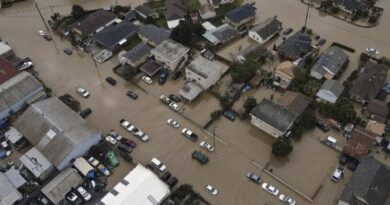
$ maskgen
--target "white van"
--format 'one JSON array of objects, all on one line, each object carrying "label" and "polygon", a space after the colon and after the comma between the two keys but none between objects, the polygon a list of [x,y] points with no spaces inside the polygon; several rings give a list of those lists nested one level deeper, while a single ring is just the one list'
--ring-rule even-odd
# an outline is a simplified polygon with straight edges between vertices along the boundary
[{"label": "white van", "polygon": [[151,161],[152,165],[160,171],[162,172],[166,170],[166,166],[159,160],[157,158],[153,158]]},{"label": "white van", "polygon": [[330,146],[336,145],[337,140],[334,138],[330,136],[328,136],[324,141],[324,143]]}]

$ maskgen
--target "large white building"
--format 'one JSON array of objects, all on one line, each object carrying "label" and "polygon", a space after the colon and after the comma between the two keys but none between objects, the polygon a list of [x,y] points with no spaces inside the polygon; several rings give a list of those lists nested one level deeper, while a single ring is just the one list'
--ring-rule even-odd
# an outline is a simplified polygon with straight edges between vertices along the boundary
[{"label": "large white building", "polygon": [[112,191],[105,195],[98,204],[101,205],[158,205],[170,194],[170,190],[167,184],[160,180],[158,176],[150,170],[146,168],[143,165],[139,164],[127,175],[117,184],[113,187]]},{"label": "large white building", "polygon": [[170,39],[168,39],[163,42],[151,51],[152,54],[157,62],[167,67],[170,71],[174,71],[179,67],[184,64],[185,61],[187,61],[189,49],[181,44],[177,42]]},{"label": "large white building", "polygon": [[188,65],[185,70],[186,78],[188,81],[192,81],[197,83],[201,87],[205,90],[207,90],[219,80],[223,73],[223,71],[219,63],[215,62],[216,61],[211,61],[201,56],[199,56]]}]

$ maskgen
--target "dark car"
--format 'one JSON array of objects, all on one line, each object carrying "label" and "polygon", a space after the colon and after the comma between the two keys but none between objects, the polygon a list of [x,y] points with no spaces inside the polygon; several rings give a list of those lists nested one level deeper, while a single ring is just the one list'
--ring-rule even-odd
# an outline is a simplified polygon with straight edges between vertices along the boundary
[{"label": "dark car", "polygon": [[126,161],[131,162],[132,162],[132,158],[133,159],[131,155],[130,154],[130,153],[120,150],[119,149],[119,153]]},{"label": "dark car", "polygon": [[46,34],[42,36],[44,37],[43,38],[47,40],[47,41],[51,41],[52,39],[53,38]]},{"label": "dark car", "polygon": [[162,181],[167,182],[171,176],[172,176],[170,172],[165,172],[160,178]]},{"label": "dark car", "polygon": [[137,145],[138,144],[134,141],[129,139],[123,138],[120,140],[121,143],[132,147],[135,148]]},{"label": "dark car", "polygon": [[355,171],[359,163],[359,161],[355,159],[350,159],[347,165],[348,169],[352,170],[350,171]]},{"label": "dark car", "polygon": [[246,175],[248,179],[252,181],[257,184],[260,184],[261,180],[261,177],[258,176],[250,172],[248,173],[246,174],[248,175]]},{"label": "dark car", "polygon": [[111,77],[107,77],[106,80],[108,83],[114,86],[117,84],[116,80],[115,79]]},{"label": "dark car", "polygon": [[324,122],[320,120],[318,120],[316,124],[318,128],[322,130],[324,132],[328,132],[329,131],[329,127]]},{"label": "dark car", "polygon": [[162,70],[160,73],[159,82],[159,84],[164,84],[166,81],[168,77],[168,72],[166,70]]},{"label": "dark car", "polygon": [[324,45],[326,43],[326,39],[320,39],[316,44],[317,47]]},{"label": "dark car", "polygon": [[176,177],[172,177],[168,180],[166,181],[168,182],[166,182],[168,186],[172,189],[178,182],[178,179]]},{"label": "dark car", "polygon": [[232,121],[234,121],[236,117],[236,114],[234,112],[230,111],[227,111],[223,112],[223,115],[228,119]]},{"label": "dark car", "polygon": [[291,33],[293,30],[292,28],[287,28],[284,32],[283,30],[283,35],[287,35]]},{"label": "dark car", "polygon": [[66,48],[62,50],[64,51],[63,52],[68,55],[72,55],[72,53],[73,53],[71,49],[67,48]]},{"label": "dark car", "polygon": [[179,99],[181,98],[175,95],[171,94],[170,96],[169,94],[169,98],[173,101],[176,102],[180,102],[181,99]]},{"label": "dark car", "polygon": [[179,71],[177,72],[172,75],[172,79],[175,80],[179,78],[182,74],[182,73],[183,72]]},{"label": "dark car", "polygon": [[153,165],[150,164],[146,164],[145,167],[152,171],[156,173],[157,170],[155,169]]},{"label": "dark car", "polygon": [[339,163],[340,165],[344,165],[347,164],[350,158],[350,157],[345,154],[342,154],[340,157]]},{"label": "dark car", "polygon": [[201,151],[194,151],[192,154],[192,158],[195,159],[202,164],[207,164],[209,160],[207,156],[202,153]]},{"label": "dark car", "polygon": [[80,112],[80,116],[83,118],[85,118],[89,116],[92,112],[93,111],[89,108],[88,108],[84,109],[84,110]]},{"label": "dark car", "polygon": [[130,153],[131,153],[133,148],[131,146],[121,143],[118,145],[118,149],[125,152]]},{"label": "dark car", "polygon": [[128,90],[130,91],[127,91],[126,95],[131,98],[135,100],[138,98],[137,94],[135,92]]}]

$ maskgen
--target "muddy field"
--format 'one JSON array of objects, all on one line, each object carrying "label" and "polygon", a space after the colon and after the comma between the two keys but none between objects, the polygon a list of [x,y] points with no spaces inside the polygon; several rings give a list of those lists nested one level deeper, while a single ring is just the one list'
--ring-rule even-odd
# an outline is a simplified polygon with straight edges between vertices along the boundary
[{"label": "muddy field", "polygon": [[[321,144],[318,139],[324,135],[318,129],[306,134],[300,141],[294,142],[294,151],[288,158],[280,160],[270,155],[272,137],[250,125],[248,121],[237,120],[233,122],[223,118],[216,123],[215,133],[218,137],[215,153],[206,153],[210,158],[210,163],[204,166],[191,159],[191,152],[200,149],[198,144],[190,141],[182,136],[179,129],[170,128],[166,123],[167,118],[174,118],[181,124],[181,128],[187,127],[199,134],[201,140],[212,142],[212,137],[203,132],[198,125],[204,123],[218,106],[218,101],[207,94],[202,95],[194,105],[185,104],[187,115],[194,117],[195,124],[160,103],[158,97],[162,94],[177,93],[183,84],[182,80],[169,80],[163,87],[157,84],[147,85],[140,81],[135,86],[123,81],[111,71],[115,65],[112,60],[95,68],[92,61],[87,55],[73,48],[74,54],[70,56],[65,55],[61,50],[71,45],[67,42],[54,35],[54,43],[45,41],[39,36],[37,31],[45,27],[33,6],[33,1],[25,1],[4,10],[0,10],[0,36],[12,46],[17,54],[22,57],[30,57],[33,61],[41,79],[59,96],[66,92],[71,94],[79,99],[83,107],[89,107],[94,111],[87,120],[104,133],[112,127],[128,138],[133,138],[120,128],[118,122],[122,118],[126,118],[151,136],[150,142],[140,144],[133,153],[134,159],[145,164],[153,157],[157,157],[167,165],[169,171],[178,177],[181,183],[189,183],[194,185],[194,189],[199,192],[214,205],[229,205],[282,204],[277,199],[246,179],[245,174],[249,171],[259,174],[263,180],[279,188],[281,192],[297,200],[298,205],[310,204],[327,205],[335,204],[351,174],[348,170],[345,178],[338,184],[330,182],[329,177],[337,161],[338,153]],[[358,51],[370,46],[380,50],[382,54],[390,56],[390,28],[388,20],[389,14],[386,10],[378,27],[367,29],[358,28],[328,16],[322,15],[313,9],[310,13],[308,26],[328,40],[326,46],[335,41],[354,47]],[[305,9],[304,5],[294,0],[257,0],[258,20],[276,15],[283,21],[284,27],[300,28],[304,19]],[[57,0],[38,0],[45,18],[49,17],[52,9],[65,14],[69,13],[71,3],[80,4],[89,9],[107,6],[115,2],[106,0],[81,0],[77,1]],[[308,196],[314,198],[314,202],[309,202],[262,171],[257,165],[265,166],[268,162],[275,175]],[[114,176],[109,179],[110,186],[116,183],[129,171],[131,166],[127,165],[115,169]],[[103,77],[112,76],[119,82],[115,87],[100,82],[96,70],[97,68]],[[74,88],[79,85],[83,86],[90,91],[91,97],[87,99],[80,99]],[[203,191],[205,184],[211,184],[218,188],[218,196],[214,197]],[[253,90],[246,95],[254,95],[258,100],[271,94],[271,91]],[[128,89],[134,90],[139,96],[136,101],[129,99],[125,94]],[[117,1],[121,4],[139,5],[143,0]],[[350,68],[356,68],[357,54],[351,55]],[[378,4],[390,10],[390,1],[379,0]],[[348,69],[341,78],[346,78],[352,69]],[[145,88],[145,93],[138,86]]]}]

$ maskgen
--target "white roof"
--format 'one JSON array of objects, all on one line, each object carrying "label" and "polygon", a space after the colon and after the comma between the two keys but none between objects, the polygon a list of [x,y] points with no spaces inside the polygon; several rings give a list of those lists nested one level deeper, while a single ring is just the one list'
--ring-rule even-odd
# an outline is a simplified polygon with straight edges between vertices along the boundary
[{"label": "white roof", "polygon": [[213,24],[208,21],[207,21],[203,23],[202,24],[203,28],[204,28],[209,31],[215,30],[216,28]]},{"label": "white roof", "polygon": [[23,137],[23,135],[17,130],[13,127],[9,127],[11,128],[4,134],[8,140],[12,143],[15,143]]},{"label": "white roof", "polygon": [[0,55],[1,55],[11,50],[12,50],[12,48],[4,42],[0,42]]},{"label": "white roof", "polygon": [[167,21],[167,25],[169,29],[172,29],[178,26],[180,21],[185,19],[183,18],[179,19],[173,20],[170,21]]},{"label": "white roof", "polygon": [[111,205],[126,205],[130,204],[149,205],[156,205],[160,203],[165,197],[169,195],[170,191],[169,187],[162,181],[150,170],[146,168],[142,165],[138,164],[129,174],[125,176],[123,180],[116,185],[113,190],[103,197],[100,204]]}]

